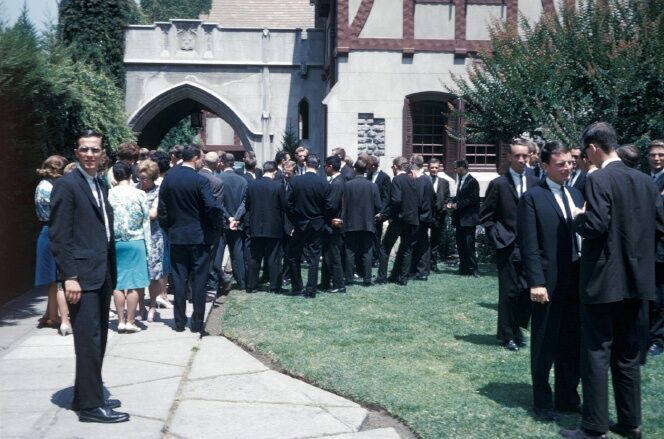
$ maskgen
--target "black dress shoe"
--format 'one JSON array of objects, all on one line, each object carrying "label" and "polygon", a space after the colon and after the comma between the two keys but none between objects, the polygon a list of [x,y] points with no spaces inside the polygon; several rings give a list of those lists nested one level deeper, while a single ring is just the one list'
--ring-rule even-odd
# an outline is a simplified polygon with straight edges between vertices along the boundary
[{"label": "black dress shoe", "polygon": [[247,294],[253,294],[257,292],[257,290],[253,288],[247,288],[246,291]]},{"label": "black dress shoe", "polygon": [[515,342],[514,340],[509,340],[502,343],[503,348],[510,351],[517,351],[520,349],[519,348]]},{"label": "black dress shoe", "polygon": [[344,287],[340,287],[342,288],[337,288],[331,289],[327,292],[331,293],[346,293],[346,288]]},{"label": "black dress shoe", "polygon": [[561,429],[558,433],[562,436],[569,439],[607,439],[607,435],[605,434],[596,435],[592,435],[588,433],[581,428],[575,430]]},{"label": "black dress shoe", "polygon": [[424,275],[426,276],[416,276],[415,275],[414,280],[419,281],[426,281],[428,280],[428,276]]},{"label": "black dress shoe", "polygon": [[297,291],[292,291],[286,295],[293,296],[303,296],[305,294],[304,291],[305,290],[295,290]]},{"label": "black dress shoe", "polygon": [[202,331],[203,327],[201,326],[192,326],[190,329],[191,332],[194,333],[200,333]]},{"label": "black dress shoe", "polygon": [[558,414],[556,414],[554,410],[550,409],[535,409],[535,415],[536,419],[542,422],[554,422],[559,420],[560,418]]},{"label": "black dress shoe", "polygon": [[84,409],[79,412],[79,421],[82,422],[111,423],[115,423],[124,422],[129,420],[129,414],[115,411],[112,409],[105,407],[100,407],[93,409]]},{"label": "black dress shoe", "polygon": [[384,284],[388,283],[388,280],[385,278],[376,278],[374,282],[376,284]]},{"label": "black dress shoe", "polygon": [[186,329],[183,327],[179,327],[177,326],[173,329],[177,332],[182,332]]},{"label": "black dress shoe", "polygon": [[527,344],[525,340],[523,339],[515,339],[515,343],[519,348],[523,348],[527,346]]},{"label": "black dress shoe", "polygon": [[362,286],[366,287],[370,287],[373,286],[373,282],[369,281],[370,282],[364,282],[363,281]]},{"label": "black dress shoe", "polygon": [[[114,409],[121,407],[121,401],[117,399],[109,399],[104,402],[104,406],[105,408]],[[74,401],[73,401],[71,405],[71,409],[74,411],[80,411],[80,407],[78,402]]]},{"label": "black dress shoe", "polygon": [[657,356],[663,353],[664,351],[664,347],[661,343],[657,342],[653,342],[650,346],[648,350],[648,354],[651,356]]},{"label": "black dress shoe", "polygon": [[316,291],[314,290],[308,290],[307,292],[306,290],[304,294],[305,298],[315,298],[316,296]]},{"label": "black dress shoe", "polygon": [[581,403],[576,405],[557,405],[556,404],[555,409],[560,412],[575,413],[582,413],[582,407]]},{"label": "black dress shoe", "polygon": [[472,275],[473,278],[479,278],[481,277],[479,273],[475,272]]},{"label": "black dress shoe", "polygon": [[632,427],[624,426],[618,423],[611,423],[609,427],[610,431],[616,434],[629,439],[640,439],[642,436],[641,431],[639,427]]}]

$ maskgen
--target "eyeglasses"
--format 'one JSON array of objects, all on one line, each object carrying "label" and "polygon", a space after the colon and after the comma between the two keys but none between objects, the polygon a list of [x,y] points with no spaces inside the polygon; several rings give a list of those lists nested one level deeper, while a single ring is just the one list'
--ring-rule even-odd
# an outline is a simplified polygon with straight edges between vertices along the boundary
[{"label": "eyeglasses", "polygon": [[100,149],[102,148],[90,147],[79,147],[78,150],[81,153],[86,153],[90,152],[93,154],[100,154],[102,150]]}]

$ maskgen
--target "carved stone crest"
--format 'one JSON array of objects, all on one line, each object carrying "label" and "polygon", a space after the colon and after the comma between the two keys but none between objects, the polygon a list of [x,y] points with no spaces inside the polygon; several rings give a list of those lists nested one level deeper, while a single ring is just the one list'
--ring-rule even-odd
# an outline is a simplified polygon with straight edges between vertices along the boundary
[{"label": "carved stone crest", "polygon": [[197,33],[196,29],[191,28],[187,29],[178,29],[178,35],[180,43],[180,50],[185,51],[192,51],[196,48]]}]

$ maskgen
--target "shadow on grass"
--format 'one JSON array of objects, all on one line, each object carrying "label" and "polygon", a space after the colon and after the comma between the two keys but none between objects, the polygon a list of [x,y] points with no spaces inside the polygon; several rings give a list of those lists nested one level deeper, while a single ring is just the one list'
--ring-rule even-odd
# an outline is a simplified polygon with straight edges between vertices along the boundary
[{"label": "shadow on grass", "polygon": [[498,304],[496,303],[482,302],[478,302],[477,305],[484,308],[496,311],[498,311]]},{"label": "shadow on grass", "polygon": [[455,339],[478,345],[491,346],[497,346],[498,342],[495,335],[489,334],[470,334],[466,335],[455,335],[454,337]]},{"label": "shadow on grass", "polygon": [[525,383],[510,383],[492,382],[487,384],[478,390],[479,394],[488,398],[507,408],[523,408],[528,410],[532,410],[532,388],[531,384]]}]

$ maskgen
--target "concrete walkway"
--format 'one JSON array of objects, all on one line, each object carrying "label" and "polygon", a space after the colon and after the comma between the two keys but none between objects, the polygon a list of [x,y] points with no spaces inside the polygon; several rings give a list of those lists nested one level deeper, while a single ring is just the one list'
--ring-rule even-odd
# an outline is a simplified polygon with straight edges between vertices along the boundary
[{"label": "concrete walkway", "polygon": [[358,404],[272,370],[226,338],[215,336],[201,337],[188,331],[177,333],[172,330],[172,311],[161,310],[161,320],[143,324],[144,331],[134,334],[117,334],[117,320],[112,319],[103,374],[105,385],[110,395],[123,401],[122,411],[131,413],[131,422],[111,425],[81,423],[70,408],[74,370],[74,355],[72,337],[60,337],[55,329],[36,329],[36,322],[45,307],[45,294],[41,291],[32,291],[0,308],[0,437],[41,438],[100,437],[104,439],[137,437],[156,438],[318,438],[399,439],[399,435],[394,428],[363,429],[369,412]]}]

